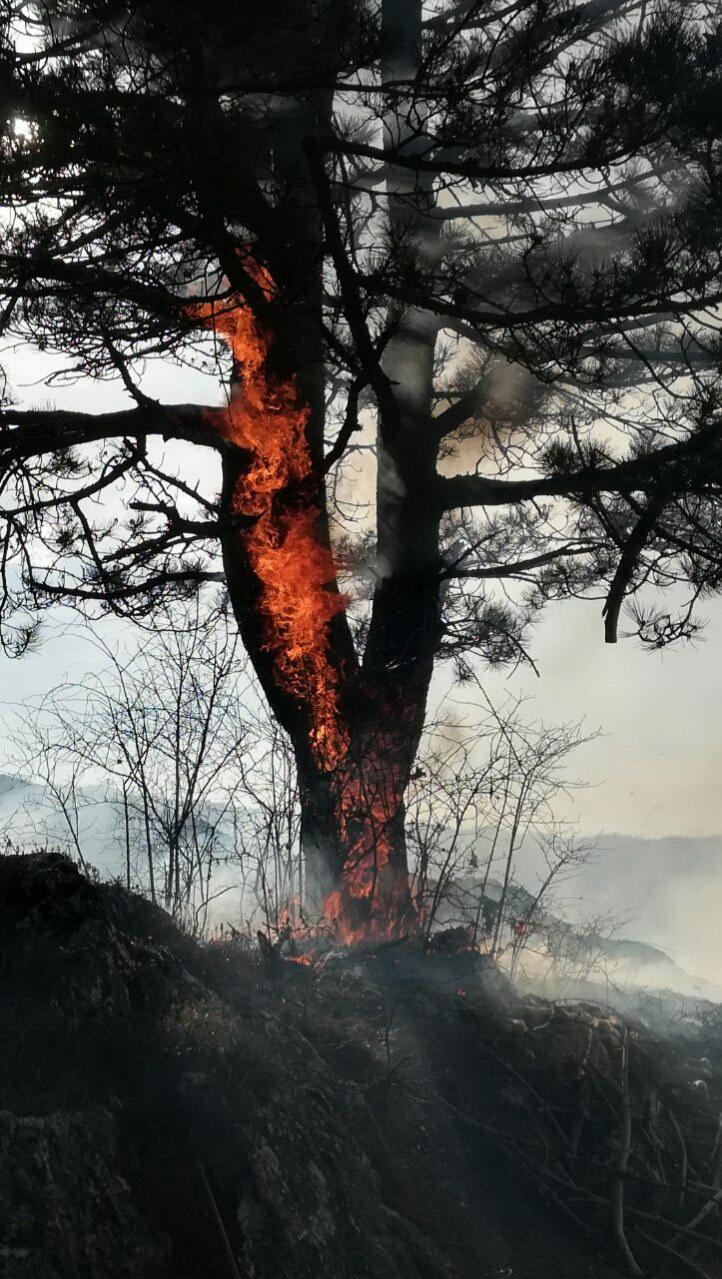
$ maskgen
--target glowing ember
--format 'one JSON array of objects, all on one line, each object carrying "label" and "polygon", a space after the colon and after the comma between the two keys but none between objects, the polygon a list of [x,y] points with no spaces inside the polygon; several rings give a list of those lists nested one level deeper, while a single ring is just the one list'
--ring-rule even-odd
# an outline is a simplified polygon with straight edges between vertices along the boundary
[{"label": "glowing ember", "polygon": [[[353,759],[350,738],[340,711],[340,673],[329,657],[329,623],[347,604],[337,588],[332,554],[318,533],[321,514],[307,437],[310,409],[301,399],[296,378],[279,379],[269,366],[268,356],[273,337],[240,298],[233,306],[205,304],[190,307],[190,314],[212,328],[230,347],[237,367],[228,407],[208,414],[212,428],[246,451],[250,460],[235,484],[232,502],[234,512],[257,517],[252,525],[238,534],[259,586],[264,648],[272,655],[277,684],[305,710],[310,727],[310,747],[320,771],[328,775],[335,795],[339,836],[347,852],[340,890],[329,895],[323,913],[339,937],[348,942],[391,933],[401,922],[387,892],[381,911],[375,909],[384,869],[393,854],[387,828],[399,809],[403,786],[388,761],[383,735],[364,749],[362,758]],[[275,294],[274,284],[266,267],[245,263],[270,301]]]}]

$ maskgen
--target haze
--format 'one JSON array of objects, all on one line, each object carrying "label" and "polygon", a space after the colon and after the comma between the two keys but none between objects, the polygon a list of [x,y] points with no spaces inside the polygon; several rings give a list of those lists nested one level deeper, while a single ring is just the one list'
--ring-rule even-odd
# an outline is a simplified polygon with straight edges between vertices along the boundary
[{"label": "haze", "polygon": [[[529,696],[528,716],[549,723],[583,719],[586,729],[601,729],[599,737],[584,747],[575,758],[574,773],[588,785],[559,803],[559,816],[578,822],[581,833],[600,839],[597,865],[574,882],[578,913],[615,909],[628,916],[644,939],[666,947],[683,963],[707,978],[722,981],[722,958],[718,941],[719,859],[722,854],[722,817],[719,778],[719,730],[722,690],[719,655],[722,638],[722,599],[714,598],[701,605],[708,624],[697,643],[654,653],[643,651],[635,640],[621,638],[617,646],[604,645],[600,603],[573,601],[550,605],[533,634],[531,649],[539,674],[528,668],[484,672],[485,687],[495,701],[510,693]],[[89,648],[77,638],[77,619],[68,610],[58,609],[46,621],[41,649],[18,662],[2,659],[2,702],[16,704],[51,687],[65,676],[78,680],[92,659]],[[172,372],[158,364],[149,366],[145,390],[167,401],[212,398],[207,379],[190,372]],[[53,390],[56,405],[97,409],[124,406],[127,400],[116,384],[82,384]],[[16,399],[29,405],[38,401],[36,387],[49,370],[48,357],[19,351],[15,364]],[[684,851],[677,866],[671,837],[684,837]],[[106,633],[125,634],[118,622],[105,621]],[[635,841],[665,840],[664,850]],[[440,692],[448,687],[448,674],[438,676]],[[614,835],[636,837],[634,842],[610,838]],[[208,462],[208,480],[212,486],[215,477]],[[453,699],[459,695],[450,687],[447,696]]]}]

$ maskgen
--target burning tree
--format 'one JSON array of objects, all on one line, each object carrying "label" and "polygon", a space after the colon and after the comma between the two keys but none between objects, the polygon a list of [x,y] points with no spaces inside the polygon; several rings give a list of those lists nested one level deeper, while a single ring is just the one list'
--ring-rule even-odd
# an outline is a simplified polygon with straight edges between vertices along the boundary
[{"label": "burning tree", "polygon": [[[0,167],[5,205],[0,262],[5,337],[63,355],[51,377],[119,377],[130,406],[98,413],[4,403],[0,417],[4,517],[2,622],[5,647],[19,652],[30,640],[38,610],[59,599],[143,619],[160,601],[223,580],[245,645],[275,716],[293,740],[302,796],[304,852],[318,895],[349,936],[402,929],[409,913],[403,809],[436,658],[452,658],[463,676],[475,651],[493,662],[525,657],[524,629],[544,601],[577,593],[604,598],[606,640],[615,641],[622,602],[645,586],[687,582],[691,601],[677,618],[639,604],[636,630],[653,645],[693,630],[692,602],[719,582],[719,425],[720,38],[714,4],[467,0],[239,4],[149,0],[4,4],[1,58],[5,126]],[[224,405],[157,402],[143,385],[144,361],[153,356],[215,370],[225,389]],[[374,527],[344,528],[349,458],[372,450],[376,466]],[[220,460],[220,493],[199,482],[196,449]]]}]

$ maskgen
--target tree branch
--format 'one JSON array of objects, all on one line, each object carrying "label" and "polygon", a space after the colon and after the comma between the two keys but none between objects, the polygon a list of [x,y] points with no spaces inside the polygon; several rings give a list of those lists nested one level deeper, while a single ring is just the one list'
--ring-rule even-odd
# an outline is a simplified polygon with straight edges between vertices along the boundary
[{"label": "tree branch", "polygon": [[374,296],[384,296],[444,318],[459,320],[471,325],[499,330],[508,330],[557,321],[567,325],[595,323],[607,326],[631,317],[640,322],[651,316],[677,318],[719,306],[722,302],[722,290],[708,296],[690,297],[685,300],[673,296],[657,297],[653,300],[639,297],[632,299],[611,299],[605,304],[595,303],[573,307],[561,301],[533,307],[522,311],[505,310],[500,304],[496,310],[482,310],[438,297],[418,289],[400,288],[373,275],[366,275],[361,281]]},{"label": "tree branch", "polygon": [[210,406],[189,404],[168,406],[158,406],[148,403],[133,408],[100,414],[55,409],[43,410],[25,410],[5,409],[0,411],[0,461],[37,456],[60,449],[114,438],[159,436],[166,440],[177,439],[210,448],[222,453],[238,452],[237,447],[213,429],[210,418],[217,410]]},{"label": "tree branch", "polygon": [[225,573],[198,569],[170,571],[149,577],[143,582],[114,587],[108,586],[100,587],[96,590],[83,587],[74,587],[64,584],[41,582],[34,577],[30,584],[37,592],[56,596],[111,604],[135,596],[171,585],[208,582],[225,583]]},{"label": "tree branch", "polygon": [[357,278],[347,254],[334,208],[324,162],[324,152],[315,138],[304,139],[304,148],[318,198],[328,245],[339,282],[345,317],[349,326],[363,371],[369,384],[374,390],[381,410],[393,422],[398,416],[398,409],[389,380],[383,371],[366,322]]},{"label": "tree branch", "polygon": [[625,147],[602,157],[596,156],[592,158],[581,156],[576,159],[518,166],[504,165],[483,166],[471,161],[464,163],[448,158],[431,158],[426,154],[410,154],[394,150],[390,150],[336,137],[329,137],[321,140],[322,147],[329,152],[342,153],[379,161],[388,166],[404,168],[417,172],[461,177],[471,181],[526,180],[545,177],[563,176],[588,170],[602,172],[612,166],[625,162],[629,157],[629,149]]},{"label": "tree branch", "polygon": [[631,532],[624,545],[623,551],[611,582],[602,614],[605,620],[605,643],[610,644],[616,643],[619,617],[623,602],[634,573],[647,540],[654,529],[656,520],[665,505],[663,499],[657,498],[650,500]]},{"label": "tree branch", "polygon": [[587,544],[562,547],[519,561],[491,566],[456,570],[446,570],[440,575],[442,579],[477,579],[514,577],[525,572],[541,567],[563,557],[586,555],[601,545],[597,542],[591,542]]},{"label": "tree branch", "polygon": [[593,467],[525,480],[497,480],[477,474],[449,477],[437,476],[436,495],[442,510],[476,505],[495,506],[529,501],[542,497],[569,497],[582,498],[604,492],[625,494],[637,491],[660,491],[670,498],[671,494],[684,492],[718,496],[722,486],[722,440],[717,432],[708,431],[640,456],[626,459],[613,466]]}]

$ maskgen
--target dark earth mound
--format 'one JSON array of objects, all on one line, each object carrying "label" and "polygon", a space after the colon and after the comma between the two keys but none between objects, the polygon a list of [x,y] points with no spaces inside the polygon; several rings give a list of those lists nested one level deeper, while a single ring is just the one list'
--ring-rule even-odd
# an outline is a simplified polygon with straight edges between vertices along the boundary
[{"label": "dark earth mound", "polygon": [[633,1255],[644,1274],[721,1276],[720,1033],[711,1022],[696,1043],[658,1038],[591,1005],[563,1006],[519,998],[485,958],[463,948],[463,938],[439,938],[431,955],[410,943],[360,954],[330,953],[315,967],[245,952],[236,943],[200,946],[180,934],[162,912],[117,887],[92,883],[58,855],[0,858],[2,1044],[0,1056],[0,1272],[11,1279],[332,1279],[502,1279],[596,1279],[630,1272]]}]

